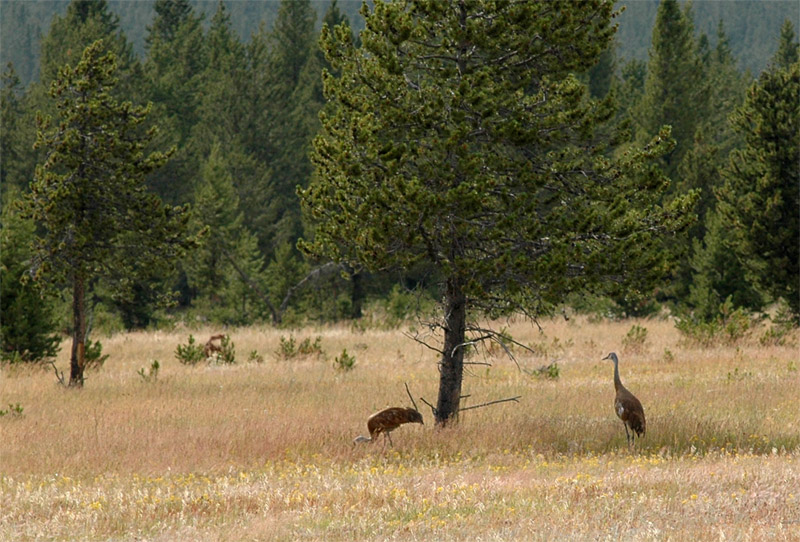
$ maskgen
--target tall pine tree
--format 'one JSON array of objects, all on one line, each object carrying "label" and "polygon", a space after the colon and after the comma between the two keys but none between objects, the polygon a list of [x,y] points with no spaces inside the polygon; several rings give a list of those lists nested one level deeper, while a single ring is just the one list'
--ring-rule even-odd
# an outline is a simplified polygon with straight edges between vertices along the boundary
[{"label": "tall pine tree", "polygon": [[454,422],[459,412],[466,344],[487,334],[476,321],[483,316],[519,312],[535,317],[549,312],[571,292],[635,290],[649,287],[666,269],[668,256],[661,248],[659,234],[681,228],[694,195],[677,198],[667,207],[658,206],[666,180],[648,161],[669,149],[663,134],[642,152],[631,152],[618,162],[608,160],[609,142],[597,128],[614,116],[607,102],[593,102],[573,75],[592,66],[613,37],[611,2],[426,2],[397,0],[390,2],[376,1],[372,11],[365,7],[366,26],[360,50],[354,46],[348,28],[323,29],[323,45],[338,78],[327,74],[324,81],[329,104],[322,116],[322,131],[313,144],[318,180],[302,193],[303,204],[317,224],[313,240],[303,243],[304,250],[368,269],[411,268],[420,264],[430,265],[441,279],[439,393],[434,413],[438,425]]},{"label": "tall pine tree", "polygon": [[68,286],[72,292],[72,346],[70,362],[70,386],[82,386],[84,382],[85,348],[87,333],[87,298],[100,280],[109,281],[119,297],[128,294],[139,273],[150,273],[159,268],[171,265],[189,243],[183,234],[188,216],[186,209],[164,206],[156,196],[147,192],[144,180],[146,175],[164,164],[170,153],[146,151],[156,132],[141,130],[150,109],[118,101],[114,96],[117,69],[116,56],[100,39],[86,48],[76,67],[63,66],[49,93],[58,109],[58,122],[55,126],[49,118],[41,119],[37,144],[47,150],[47,159],[39,165],[26,202],[26,213],[37,221],[42,233],[35,243],[34,265],[36,278],[47,283]]},{"label": "tall pine tree", "polygon": [[731,152],[728,166],[724,172],[724,184],[718,192],[718,209],[731,237],[730,244],[752,281],[774,299],[784,298],[796,316],[800,319],[800,248],[797,243],[800,238],[800,174],[797,167],[800,162],[800,63],[796,62],[787,67],[780,67],[780,59],[776,59],[773,69],[765,71],[748,91],[744,104],[735,111],[731,118],[735,128],[745,139],[745,148]]}]

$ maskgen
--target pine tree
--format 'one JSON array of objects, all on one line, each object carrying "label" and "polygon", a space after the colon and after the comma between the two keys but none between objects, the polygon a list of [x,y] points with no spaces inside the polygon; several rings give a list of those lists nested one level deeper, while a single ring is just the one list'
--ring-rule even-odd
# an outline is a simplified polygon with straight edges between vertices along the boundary
[{"label": "pine tree", "polygon": [[697,112],[706,110],[707,88],[703,85],[696,50],[693,22],[689,3],[685,11],[681,11],[677,0],[662,0],[659,5],[652,37],[643,96],[635,114],[638,130],[638,140],[643,142],[656,135],[663,125],[671,125],[671,134],[676,143],[675,149],[664,158],[665,171],[670,178],[675,179],[679,164],[692,145],[698,120],[702,115]]},{"label": "pine tree", "polygon": [[193,179],[197,176],[198,162],[190,153],[189,142],[193,129],[199,122],[200,99],[204,95],[197,90],[204,87],[202,76],[208,65],[208,52],[202,24],[202,16],[195,16],[187,0],[157,0],[154,5],[156,15],[146,38],[148,54],[143,68],[146,82],[146,94],[153,104],[160,122],[163,144],[174,144],[177,148],[176,156],[166,166],[148,179],[149,184],[163,200],[174,203],[182,203],[192,199]]},{"label": "pine tree", "polygon": [[798,243],[800,236],[800,174],[797,167],[800,162],[800,63],[796,62],[789,67],[764,71],[748,91],[744,104],[735,111],[731,118],[735,128],[745,139],[745,148],[731,152],[728,166],[724,172],[724,184],[717,193],[718,209],[731,237],[731,246],[753,282],[774,299],[784,298],[796,316],[800,316],[800,257]]},{"label": "pine tree", "polygon": [[26,213],[37,221],[42,233],[35,243],[34,263],[35,277],[47,284],[66,284],[72,289],[72,315],[73,319],[70,386],[82,386],[84,381],[87,316],[86,299],[101,279],[111,283],[120,297],[129,292],[139,273],[150,273],[157,269],[170,266],[191,242],[183,235],[188,215],[185,208],[165,207],[157,197],[146,191],[144,180],[146,175],[164,164],[171,152],[145,152],[156,134],[154,129],[142,131],[150,107],[140,107],[114,99],[117,66],[115,54],[99,39],[86,48],[76,67],[64,66],[49,90],[60,114],[55,127],[49,118],[40,119],[37,144],[47,151],[47,159],[39,165],[26,202]]},{"label": "pine tree", "polygon": [[779,69],[788,69],[792,65],[797,62],[800,51],[798,47],[798,43],[795,39],[795,34],[793,24],[788,18],[781,27],[778,50],[772,60],[772,67]]},{"label": "pine tree", "polygon": [[22,191],[26,190],[34,167],[36,155],[33,149],[33,144],[35,140],[35,126],[31,115],[27,109],[27,101],[20,84],[20,80],[15,71],[13,65],[9,64],[2,75],[2,88],[0,94],[0,192],[4,194],[12,187]]},{"label": "pine tree", "polygon": [[225,158],[220,143],[215,143],[208,158],[201,168],[201,182],[196,192],[193,218],[195,231],[208,227],[209,231],[200,247],[192,253],[187,269],[190,284],[197,292],[202,301],[207,304],[215,319],[230,324],[243,324],[254,314],[253,306],[260,302],[250,286],[250,281],[263,282],[261,278],[263,263],[257,248],[256,239],[244,225],[243,215],[239,208],[239,198],[235,189],[229,163]]},{"label": "pine tree", "polygon": [[29,278],[31,254],[30,246],[34,236],[34,223],[21,217],[14,204],[20,198],[17,188],[3,187],[3,207],[0,222],[0,301],[2,308],[0,315],[0,361],[40,362],[49,360],[56,356],[62,340],[58,334],[58,323],[54,313],[53,299],[40,290]]},{"label": "pine tree", "polygon": [[325,75],[324,84],[329,103],[321,117],[322,131],[313,143],[317,181],[302,193],[302,202],[317,226],[312,240],[301,243],[304,250],[369,270],[410,269],[425,263],[440,277],[442,343],[439,393],[435,414],[438,425],[454,422],[459,410],[462,384],[464,344],[487,333],[473,321],[480,317],[520,312],[534,317],[551,312],[570,292],[638,290],[647,287],[668,268],[668,256],[661,248],[659,234],[681,228],[694,195],[677,198],[668,206],[658,207],[666,180],[648,161],[669,149],[666,131],[643,152],[630,152],[619,161],[608,160],[609,142],[596,129],[614,116],[607,103],[587,100],[586,89],[570,73],[581,73],[591,66],[613,38],[612,5],[606,2],[417,2],[396,0],[365,8],[366,25],[360,50],[354,46],[348,27],[324,28],[322,41],[328,59],[341,76]]},{"label": "pine tree", "polygon": [[316,127],[316,115],[322,103],[316,100],[314,86],[318,88],[322,66],[317,64],[314,26],[316,15],[309,0],[282,0],[273,31],[266,37],[269,54],[264,68],[268,70],[269,84],[256,90],[263,93],[266,101],[260,135],[268,140],[266,152],[260,154],[271,166],[269,207],[265,210],[274,219],[265,241],[269,252],[286,243],[294,244],[303,231],[296,188],[307,185],[312,168],[307,152]]},{"label": "pine tree", "polygon": [[61,67],[67,64],[75,65],[80,61],[82,53],[87,46],[101,39],[108,51],[113,51],[116,55],[123,84],[121,88],[128,92],[131,82],[126,80],[136,61],[131,46],[120,29],[119,18],[110,11],[107,0],[72,0],[67,8],[66,16],[55,16],[51,25],[49,33],[41,40],[41,68],[40,82],[47,86],[58,77]]}]

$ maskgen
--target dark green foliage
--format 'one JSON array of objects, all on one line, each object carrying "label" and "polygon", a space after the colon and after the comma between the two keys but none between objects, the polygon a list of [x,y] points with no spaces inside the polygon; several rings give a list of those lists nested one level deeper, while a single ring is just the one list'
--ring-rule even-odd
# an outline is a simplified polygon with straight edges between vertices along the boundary
[{"label": "dark green foliage", "polygon": [[637,132],[639,141],[645,142],[657,134],[663,125],[671,125],[672,136],[676,142],[675,148],[663,158],[666,172],[670,178],[675,179],[679,163],[690,148],[698,122],[705,107],[708,89],[703,83],[700,65],[696,52],[692,16],[689,6],[683,12],[676,0],[663,0],[659,6],[653,31],[643,95],[635,116],[638,128]]},{"label": "dark green foliage", "polygon": [[147,97],[153,102],[155,111],[163,130],[163,143],[177,145],[177,151],[172,160],[161,169],[148,177],[148,183],[163,200],[174,203],[189,201],[198,169],[198,162],[190,153],[189,141],[193,128],[199,120],[199,106],[203,94],[196,91],[203,86],[202,75],[207,65],[208,49],[205,42],[201,17],[195,16],[186,2],[157,1],[154,7],[157,14],[147,36],[148,55],[143,67]]},{"label": "dark green foliage", "polygon": [[257,249],[257,241],[244,224],[243,214],[239,207],[239,199],[234,186],[230,165],[223,155],[219,144],[215,144],[201,170],[201,180],[196,192],[192,230],[199,231],[208,228],[200,247],[191,253],[184,266],[191,286],[212,320],[234,325],[252,321],[259,312],[258,306],[261,302],[249,283],[262,284],[262,259]]},{"label": "dark green foliage", "polygon": [[131,46],[120,29],[118,16],[110,11],[107,0],[71,0],[64,16],[55,16],[46,35],[41,41],[41,83],[48,85],[59,77],[60,70],[66,63],[74,66],[78,64],[86,47],[98,40],[103,39],[103,52],[113,51],[117,58],[124,90],[131,91],[133,81],[128,81],[128,76],[134,68],[135,60]]},{"label": "dark green foliage", "polygon": [[37,362],[48,361],[56,356],[61,340],[57,332],[58,323],[54,313],[54,300],[29,279],[31,253],[30,246],[34,236],[34,223],[20,217],[13,204],[19,197],[19,193],[3,188],[3,209],[0,227],[0,362]]},{"label": "dark green foliage", "polygon": [[797,167],[800,162],[800,62],[787,67],[764,72],[749,90],[744,103],[731,118],[736,130],[745,138],[745,148],[731,152],[729,164],[724,172],[725,184],[717,193],[719,200],[718,208],[725,227],[730,235],[729,244],[747,271],[749,279],[775,299],[784,298],[796,316],[800,316],[800,257],[798,243],[800,236],[800,174]]},{"label": "dark green foliage", "polygon": [[[377,2],[368,16],[361,49],[354,48],[348,28],[324,28],[322,41],[329,61],[341,77],[325,76],[325,89],[330,105],[322,115],[322,132],[313,145],[319,181],[302,193],[303,204],[317,224],[313,241],[302,244],[307,251],[374,270],[430,264],[441,278],[443,344],[437,422],[445,423],[458,413],[465,336],[469,333],[468,315],[520,312],[533,316],[547,314],[572,291],[638,291],[668,270],[669,254],[660,247],[660,234],[683,228],[693,195],[679,197],[666,207],[656,205],[667,182],[649,162],[670,149],[667,132],[661,133],[645,150],[628,152],[618,161],[608,160],[609,140],[598,128],[614,116],[609,103],[588,100],[585,89],[570,73],[584,71],[596,61],[613,36],[610,5],[599,2],[546,2],[453,4],[397,1],[389,3]],[[530,35],[547,36],[541,40],[530,40]]]},{"label": "dark green foliage", "polygon": [[798,57],[800,53],[800,49],[798,49],[798,43],[795,39],[795,34],[794,27],[791,21],[787,19],[781,28],[778,49],[772,60],[772,69],[788,69],[794,64],[798,62]]},{"label": "dark green foliage", "polygon": [[729,249],[730,231],[724,227],[716,212],[709,212],[706,217],[706,232],[702,240],[694,239],[693,253],[690,264],[693,272],[688,296],[686,302],[693,312],[693,318],[707,322],[719,317],[721,308],[725,299],[730,299],[734,306],[755,310],[762,309],[763,300],[761,295],[746,278],[745,271],[735,254]]},{"label": "dark green foliage", "polygon": [[23,93],[19,78],[14,69],[13,65],[9,64],[4,70],[2,76],[2,88],[0,92],[0,188],[5,194],[12,188],[22,191],[26,190],[34,169],[35,157],[33,146],[35,139],[35,127],[29,107],[29,100]]},{"label": "dark green foliage", "polygon": [[155,129],[144,131],[142,126],[150,107],[133,106],[130,102],[120,102],[111,95],[116,83],[116,57],[100,40],[87,47],[78,66],[62,68],[49,93],[57,105],[59,120],[55,127],[49,118],[40,119],[37,145],[47,150],[47,160],[38,166],[26,203],[27,213],[40,225],[42,233],[35,243],[34,268],[36,279],[49,284],[70,286],[73,291],[73,347],[70,385],[83,385],[84,353],[87,332],[86,299],[99,280],[108,281],[120,299],[130,295],[131,285],[141,278],[147,279],[159,270],[168,269],[191,242],[184,235],[188,218],[187,208],[164,206],[156,196],[147,192],[144,181],[145,175],[163,165],[171,152],[145,152],[155,134]]}]

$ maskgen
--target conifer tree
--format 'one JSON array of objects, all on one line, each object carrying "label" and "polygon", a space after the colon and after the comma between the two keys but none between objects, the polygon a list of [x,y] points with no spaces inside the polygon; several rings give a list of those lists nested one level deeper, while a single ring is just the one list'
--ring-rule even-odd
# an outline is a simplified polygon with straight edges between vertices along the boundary
[{"label": "conifer tree", "polygon": [[187,268],[190,284],[197,292],[202,301],[208,305],[213,317],[228,324],[243,324],[254,315],[258,297],[253,295],[249,282],[254,281],[260,283],[263,263],[257,248],[257,241],[244,224],[243,215],[239,207],[239,198],[234,185],[229,162],[223,155],[222,146],[216,142],[201,169],[201,183],[196,191],[193,222],[195,231],[208,227],[209,231],[200,247],[192,253]]},{"label": "conifer tree", "polygon": [[593,102],[572,73],[584,73],[613,39],[612,2],[434,2],[394,0],[363,8],[366,21],[361,48],[355,48],[348,27],[323,28],[322,46],[339,77],[325,76],[324,86],[329,102],[321,117],[322,131],[313,143],[317,181],[301,193],[304,206],[316,224],[313,238],[302,243],[303,250],[371,270],[429,265],[441,279],[439,327],[442,331],[439,394],[434,414],[438,425],[454,422],[459,410],[466,343],[487,337],[487,331],[475,322],[479,317],[521,312],[535,318],[548,313],[571,292],[609,292],[647,288],[668,268],[668,254],[661,250],[660,235],[683,227],[693,195],[675,198],[668,206],[659,206],[666,179],[648,162],[670,148],[666,130],[643,151],[632,151],[616,162],[606,157],[613,144],[596,129],[614,116],[607,102]]},{"label": "conifer tree", "polygon": [[21,191],[27,190],[35,163],[35,153],[33,149],[33,144],[35,140],[35,127],[32,116],[27,109],[27,101],[20,84],[20,80],[15,71],[13,65],[9,63],[2,75],[2,88],[0,88],[0,193],[6,201],[8,197],[5,193],[12,187]]},{"label": "conifer tree", "polygon": [[798,243],[800,236],[800,174],[797,167],[800,162],[800,63],[796,62],[790,66],[765,71],[749,89],[744,104],[735,111],[731,118],[735,128],[745,139],[745,148],[731,152],[728,166],[724,172],[724,185],[718,190],[718,209],[730,236],[730,245],[748,273],[750,280],[774,299],[784,298],[796,316],[800,316],[800,259]]},{"label": "conifer tree", "polygon": [[193,128],[198,124],[200,101],[204,93],[197,91],[205,85],[202,76],[208,65],[208,51],[202,25],[202,17],[195,15],[188,0],[157,0],[154,5],[156,15],[146,37],[147,55],[143,69],[146,78],[147,96],[153,103],[161,128],[161,139],[178,147],[175,156],[164,168],[149,177],[148,183],[167,202],[182,203],[192,199],[193,179],[197,176],[198,166],[196,158],[190,154],[189,143]]},{"label": "conifer tree", "polygon": [[108,51],[113,51],[117,58],[119,75],[122,79],[122,88],[129,92],[132,83],[127,79],[136,62],[132,47],[120,29],[119,18],[110,11],[107,0],[71,0],[65,15],[54,17],[49,33],[41,40],[41,73],[40,80],[46,87],[58,76],[61,68],[66,64],[77,65],[85,48],[98,40],[102,40]]},{"label": "conifer tree", "polygon": [[0,361],[40,362],[49,360],[56,356],[61,342],[52,298],[29,280],[31,253],[31,243],[34,237],[34,225],[32,221],[23,219],[15,205],[20,196],[17,189],[6,185],[3,189],[3,205],[0,220],[0,300],[2,307],[0,314]]},{"label": "conifer tree", "polygon": [[676,143],[674,150],[664,157],[665,173],[674,180],[680,162],[691,147],[699,118],[698,111],[705,111],[708,90],[702,83],[701,73],[697,55],[690,3],[683,12],[676,0],[662,0],[659,5],[653,31],[643,95],[635,114],[635,119],[639,128],[638,139],[643,142],[656,135],[664,124],[672,127],[671,133]]},{"label": "conifer tree", "polygon": [[788,18],[782,25],[780,35],[778,49],[772,60],[772,67],[779,69],[787,69],[792,65],[798,61],[798,56],[800,52],[797,41],[795,41],[795,34],[793,24]]},{"label": "conifer tree", "polygon": [[144,131],[142,127],[150,109],[118,101],[113,95],[116,83],[116,56],[101,39],[86,48],[76,67],[64,66],[49,91],[57,106],[58,120],[55,126],[49,117],[40,120],[37,144],[46,150],[47,158],[37,169],[26,203],[26,214],[36,220],[43,233],[36,239],[33,263],[36,278],[48,284],[68,285],[72,292],[72,347],[70,361],[70,386],[82,386],[84,382],[85,350],[87,331],[87,297],[101,280],[113,285],[112,289],[121,297],[128,293],[138,274],[170,266],[190,243],[184,235],[188,214],[185,209],[166,206],[145,188],[145,176],[164,164],[172,152],[146,152],[156,129]]}]

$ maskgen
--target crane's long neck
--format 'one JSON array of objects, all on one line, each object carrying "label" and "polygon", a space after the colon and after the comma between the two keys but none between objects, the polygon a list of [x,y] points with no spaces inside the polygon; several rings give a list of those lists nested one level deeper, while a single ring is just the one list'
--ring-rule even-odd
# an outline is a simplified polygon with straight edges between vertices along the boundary
[{"label": "crane's long neck", "polygon": [[619,373],[618,364],[618,360],[614,358],[614,380],[615,390],[618,390],[623,387],[621,381]]}]

